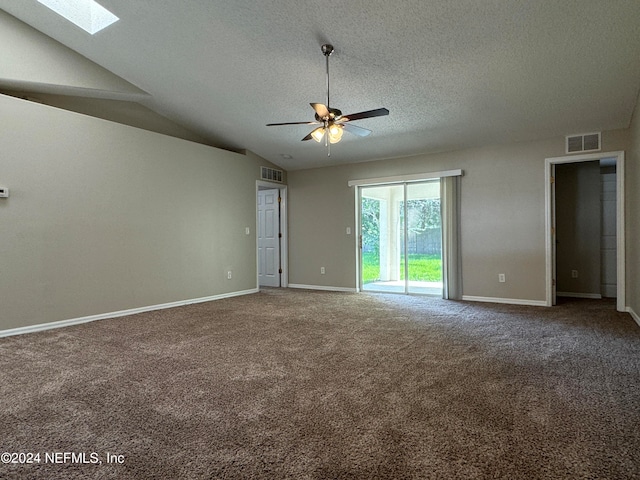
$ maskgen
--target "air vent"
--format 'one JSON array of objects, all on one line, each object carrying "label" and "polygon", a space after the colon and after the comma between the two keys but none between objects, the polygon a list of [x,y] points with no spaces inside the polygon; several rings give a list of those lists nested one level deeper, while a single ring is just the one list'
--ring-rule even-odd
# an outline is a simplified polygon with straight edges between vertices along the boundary
[{"label": "air vent", "polygon": [[261,169],[261,179],[264,180],[279,182],[281,183],[283,180],[283,172],[284,171],[262,166]]},{"label": "air vent", "polygon": [[601,150],[601,132],[592,133],[566,136],[566,153],[591,152]]}]

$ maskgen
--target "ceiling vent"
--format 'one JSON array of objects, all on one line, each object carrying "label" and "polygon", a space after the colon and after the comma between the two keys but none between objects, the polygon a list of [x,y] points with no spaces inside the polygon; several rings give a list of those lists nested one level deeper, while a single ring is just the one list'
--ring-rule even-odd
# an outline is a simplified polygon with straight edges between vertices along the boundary
[{"label": "ceiling vent", "polygon": [[282,183],[283,179],[283,171],[275,169],[269,167],[261,166],[261,180],[273,181]]},{"label": "ceiling vent", "polygon": [[566,153],[592,152],[601,150],[601,132],[593,133],[566,136]]}]

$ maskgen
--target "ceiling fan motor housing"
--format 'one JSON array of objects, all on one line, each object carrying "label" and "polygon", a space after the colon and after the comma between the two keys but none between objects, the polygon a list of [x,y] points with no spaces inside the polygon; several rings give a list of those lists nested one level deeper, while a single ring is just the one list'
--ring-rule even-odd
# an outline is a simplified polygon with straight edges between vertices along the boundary
[{"label": "ceiling fan motor housing", "polygon": [[315,115],[315,119],[320,122],[326,121],[333,122],[331,121],[339,120],[342,116],[342,111],[338,109],[334,108],[328,108],[329,114],[330,115],[326,118],[320,117],[316,112]]}]

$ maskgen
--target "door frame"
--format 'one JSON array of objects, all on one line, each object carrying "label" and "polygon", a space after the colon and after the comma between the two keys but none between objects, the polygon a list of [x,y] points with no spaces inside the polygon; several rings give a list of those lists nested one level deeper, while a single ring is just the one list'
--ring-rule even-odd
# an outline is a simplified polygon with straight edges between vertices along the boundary
[{"label": "door frame", "polygon": [[598,160],[605,158],[616,158],[616,228],[617,258],[617,295],[616,310],[622,312],[627,311],[626,302],[626,276],[625,261],[626,257],[625,242],[625,170],[624,166],[625,156],[625,151],[614,151],[598,153],[547,158],[545,160],[545,240],[546,262],[546,305],[551,306],[555,304],[555,287],[554,283],[556,279],[555,230],[555,186],[552,182],[555,170],[555,165],[560,164],[586,162]]},{"label": "door frame", "polygon": [[287,203],[287,186],[277,183],[260,180],[256,180],[256,185],[254,202],[256,209],[255,229],[256,267],[256,288],[260,289],[259,278],[259,256],[258,233],[259,225],[258,202],[258,191],[265,189],[277,189],[281,198],[280,205],[279,225],[281,237],[280,240],[280,267],[282,271],[280,278],[280,288],[284,288],[288,287],[288,256]]}]

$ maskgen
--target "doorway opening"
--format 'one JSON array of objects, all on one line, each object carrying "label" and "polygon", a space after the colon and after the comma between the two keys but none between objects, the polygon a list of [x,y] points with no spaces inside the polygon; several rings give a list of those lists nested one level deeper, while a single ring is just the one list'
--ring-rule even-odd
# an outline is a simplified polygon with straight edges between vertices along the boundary
[{"label": "doorway opening", "polygon": [[361,290],[366,291],[425,294],[443,296],[441,185],[440,178],[431,181],[360,187],[360,227],[361,243],[360,254]]},{"label": "doorway opening", "polygon": [[256,190],[256,233],[257,283],[258,287],[288,287],[287,260],[287,236],[286,227],[287,223],[286,216],[287,211],[286,206],[287,191],[286,186],[269,182],[257,181]]},{"label": "doorway opening", "polygon": [[594,298],[615,297],[617,311],[625,311],[625,247],[624,224],[624,151],[552,158],[546,159],[546,206],[547,306],[555,305],[558,297]]}]

